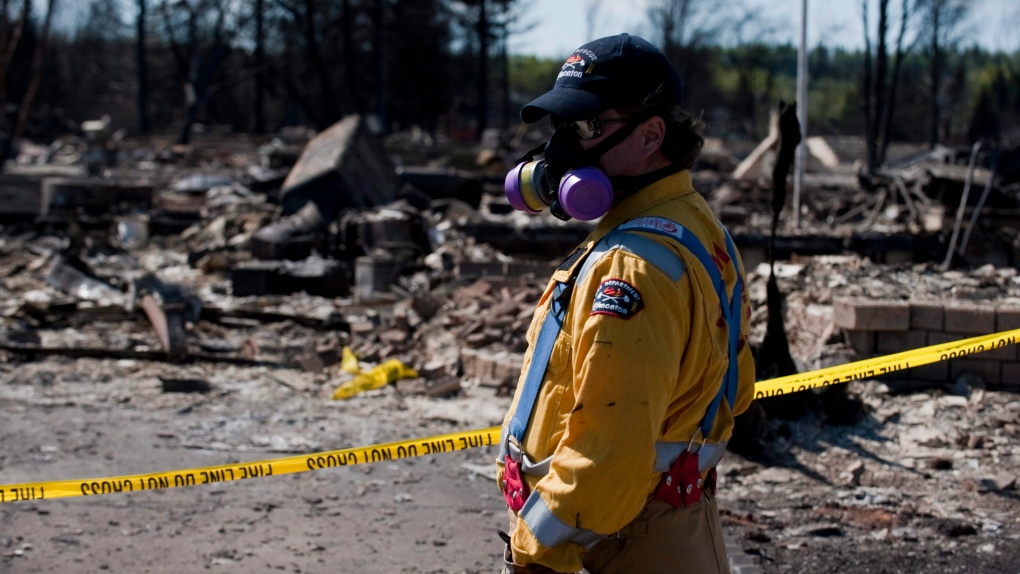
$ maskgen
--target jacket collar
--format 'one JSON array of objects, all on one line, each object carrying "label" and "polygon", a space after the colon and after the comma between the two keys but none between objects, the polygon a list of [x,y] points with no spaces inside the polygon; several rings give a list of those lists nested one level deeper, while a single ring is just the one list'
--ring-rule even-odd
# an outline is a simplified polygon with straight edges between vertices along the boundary
[{"label": "jacket collar", "polygon": [[625,222],[635,218],[659,204],[691,194],[694,190],[689,170],[683,170],[659,180],[635,193],[617,205],[613,206],[610,210],[599,222],[589,237],[590,245],[598,241],[613,229]]},{"label": "jacket collar", "polygon": [[567,281],[573,269],[581,259],[580,254],[591,250],[596,243],[616,227],[629,220],[633,219],[663,203],[695,193],[689,170],[683,170],[659,180],[640,190],[613,207],[599,222],[583,244],[559,267],[552,277],[553,281]]}]

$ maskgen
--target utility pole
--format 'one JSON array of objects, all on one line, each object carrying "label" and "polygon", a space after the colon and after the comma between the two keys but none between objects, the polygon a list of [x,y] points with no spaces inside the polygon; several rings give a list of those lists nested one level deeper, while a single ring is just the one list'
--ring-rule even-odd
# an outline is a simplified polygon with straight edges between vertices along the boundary
[{"label": "utility pole", "polygon": [[386,97],[386,75],[384,51],[385,47],[384,38],[384,0],[375,0],[372,13],[373,25],[373,56],[376,79],[376,113],[384,133],[389,133],[389,124],[387,116]]},{"label": "utility pole", "polygon": [[800,42],[798,54],[797,95],[797,113],[801,131],[801,141],[796,150],[795,155],[794,186],[792,206],[792,220],[794,228],[800,228],[800,203],[806,159],[807,124],[808,118],[808,61],[807,28],[808,0],[802,0],[802,12]]}]

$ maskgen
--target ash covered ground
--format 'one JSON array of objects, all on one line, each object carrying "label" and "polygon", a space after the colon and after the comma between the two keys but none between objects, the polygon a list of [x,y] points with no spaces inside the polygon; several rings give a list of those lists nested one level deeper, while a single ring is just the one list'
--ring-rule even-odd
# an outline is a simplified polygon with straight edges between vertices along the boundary
[{"label": "ash covered ground", "polygon": [[[0,237],[0,411],[0,484],[147,473],[359,446],[497,425],[507,410],[525,344],[524,333],[554,260],[549,245],[566,250],[586,229],[508,213],[484,180],[478,207],[449,197],[422,203],[420,193],[337,220],[314,241],[275,237],[277,244],[315,251],[301,261],[264,267],[252,253],[260,230],[285,220],[271,192],[240,176],[255,160],[245,152],[196,152],[187,160],[140,156],[141,171],[154,165],[151,236],[133,245],[133,215],[107,221],[75,215],[6,225]],[[767,407],[751,425],[744,455],[729,452],[719,468],[722,517],[734,554],[765,572],[1017,572],[1020,568],[1020,396],[1002,368],[993,382],[966,371],[935,382],[904,376],[851,382],[842,393],[816,393],[796,416]],[[0,566],[4,572],[189,572],[193,571],[496,572],[506,512],[493,478],[495,450],[487,448],[222,484],[0,505]],[[806,230],[786,230],[789,241],[812,234],[842,240],[839,253],[783,256],[776,267],[792,358],[801,372],[863,358],[833,312],[839,299],[916,300],[1009,306],[1020,300],[1020,281],[994,232],[978,229],[972,249],[980,258],[946,272],[933,260],[895,262],[932,238],[920,235],[920,199],[912,212],[906,201],[849,216],[861,189],[818,189]],[[340,368],[341,349],[352,348],[365,370],[395,357],[420,375],[335,401],[332,392],[354,376]],[[712,203],[739,233],[760,235],[761,184],[742,182],[743,193]],[[752,240],[744,254],[753,306],[752,344],[766,335],[766,273]],[[357,244],[377,275],[404,256],[399,278],[366,285],[357,281],[354,257],[332,264],[350,230],[360,232]],[[870,253],[854,252],[851,227],[867,224],[876,234],[914,234],[922,239],[869,244]],[[174,188],[175,173],[232,173],[200,190]],[[508,253],[518,237],[544,238],[538,253]],[[352,284],[338,287],[326,281],[338,269]],[[710,189],[719,175],[700,173],[699,182]],[[179,225],[175,232],[156,233],[156,223]],[[847,215],[845,221],[827,221],[826,211]],[[408,245],[424,236],[427,249]],[[310,292],[336,287],[343,294]]]}]

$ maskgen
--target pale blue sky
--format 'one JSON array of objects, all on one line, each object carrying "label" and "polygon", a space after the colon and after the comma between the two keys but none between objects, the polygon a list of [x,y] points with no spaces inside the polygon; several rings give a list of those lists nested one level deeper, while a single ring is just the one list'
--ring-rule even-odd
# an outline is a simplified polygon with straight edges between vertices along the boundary
[{"label": "pale blue sky", "polygon": [[[528,7],[524,20],[532,25],[531,29],[511,38],[510,51],[519,54],[532,54],[555,58],[566,58],[576,48],[591,39],[623,32],[644,36],[653,41],[654,33],[649,23],[646,9],[658,0],[602,0],[591,38],[587,37],[589,8],[595,0],[525,0]],[[1020,0],[972,0],[971,16],[962,26],[968,33],[963,45],[977,43],[989,49],[1011,51],[1020,50]],[[863,46],[863,29],[860,12],[861,0],[809,0],[808,43],[815,46],[822,39],[827,46],[855,49]],[[774,24],[775,31],[770,35],[773,41],[798,43],[801,0],[714,0],[719,5],[735,5],[761,9]],[[878,17],[872,16],[869,24],[873,30]],[[897,13],[900,2],[895,0],[893,4]],[[871,1],[873,12],[877,2]],[[892,30],[891,41],[896,38]]]}]

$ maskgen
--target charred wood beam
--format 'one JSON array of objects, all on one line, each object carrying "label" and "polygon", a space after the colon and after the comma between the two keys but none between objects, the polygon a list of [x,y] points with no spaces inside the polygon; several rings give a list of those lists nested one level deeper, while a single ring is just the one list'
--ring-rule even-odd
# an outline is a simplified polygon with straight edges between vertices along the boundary
[{"label": "charred wood beam", "polygon": [[18,315],[29,319],[38,325],[43,325],[50,328],[58,327],[87,325],[99,321],[108,323],[126,321],[133,321],[137,319],[137,313],[132,310],[127,310],[121,305],[111,305],[79,308],[77,302],[62,302],[42,304],[24,301],[18,309]]},{"label": "charred wood beam", "polygon": [[[167,353],[160,351],[140,351],[120,349],[94,348],[48,347],[0,343],[0,351],[29,357],[40,356],[64,356],[75,358],[128,359],[161,362],[180,362],[170,358]],[[296,369],[301,367],[298,363],[255,360],[238,357],[214,355],[199,353],[189,353],[181,359],[185,362],[208,362],[257,367],[261,366],[279,368]]]},{"label": "charred wood beam", "polygon": [[[19,313],[47,326],[79,325],[100,321],[109,323],[121,321],[133,321],[138,319],[138,310],[128,310],[118,305],[78,308],[77,304],[73,302],[42,306],[26,301],[19,309]],[[325,319],[246,308],[223,309],[202,305],[200,320],[222,323],[230,319],[241,319],[267,323],[289,321],[318,330],[329,331],[349,331],[350,327],[347,321],[339,317],[332,317]]]},{"label": "charred wood beam", "polygon": [[[941,258],[943,248],[939,233],[909,234],[911,233],[889,234],[878,232],[857,232],[847,237],[819,235],[777,236],[773,247],[776,259],[780,260],[789,259],[794,254],[808,256],[851,253],[856,253],[870,257],[887,251],[902,251],[911,252],[915,261],[934,261]],[[734,243],[740,250],[755,249],[768,249],[770,237],[760,233],[737,233],[732,235]]]},{"label": "charred wood beam", "polygon": [[350,333],[350,326],[347,321],[336,317],[331,317],[326,319],[259,310],[242,308],[224,309],[208,306],[203,306],[201,318],[212,322],[221,323],[226,319],[248,319],[263,322],[277,322],[290,321],[319,330],[327,330],[331,331],[340,330]]}]

